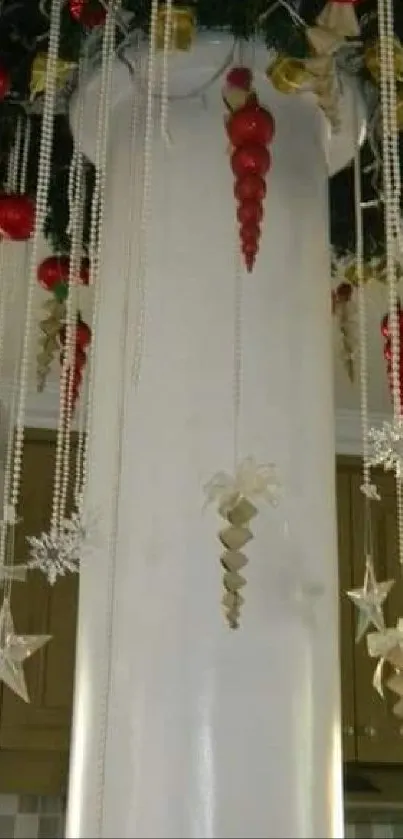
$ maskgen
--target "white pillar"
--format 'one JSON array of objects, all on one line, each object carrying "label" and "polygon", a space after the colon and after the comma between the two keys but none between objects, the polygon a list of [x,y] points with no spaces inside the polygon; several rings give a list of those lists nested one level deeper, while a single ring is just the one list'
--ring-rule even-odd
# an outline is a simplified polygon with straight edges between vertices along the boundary
[{"label": "white pillar", "polygon": [[[106,544],[82,569],[74,721],[67,827],[67,837],[342,837],[343,831],[341,780],[338,640],[338,598],[334,482],[334,425],[329,278],[327,179],[323,116],[312,102],[278,95],[261,76],[258,92],[276,116],[276,131],[261,247],[254,273],[245,280],[243,319],[243,376],[241,454],[276,462],[284,479],[285,498],[278,511],[263,509],[254,523],[241,630],[232,633],[222,619],[218,532],[219,522],[213,510],[202,515],[203,485],[216,470],[232,468],[233,289],[234,285],[233,182],[226,150],[220,82],[209,90],[206,108],[200,101],[174,102],[169,110],[173,147],[168,152],[156,135],[151,244],[148,273],[146,346],[139,392],[133,400],[127,379],[128,409],[123,445],[123,468],[116,484],[118,453],[118,397],[121,374],[120,344],[124,320],[124,255],[127,232],[131,80],[121,67],[112,121],[110,173],[95,377],[96,400],[89,501],[101,514],[103,536],[109,537],[118,494],[119,523],[116,553]],[[320,593],[301,604],[294,595],[312,584]],[[209,72],[222,61],[222,57],[204,62]],[[289,538],[284,538],[283,520],[288,520]]]}]

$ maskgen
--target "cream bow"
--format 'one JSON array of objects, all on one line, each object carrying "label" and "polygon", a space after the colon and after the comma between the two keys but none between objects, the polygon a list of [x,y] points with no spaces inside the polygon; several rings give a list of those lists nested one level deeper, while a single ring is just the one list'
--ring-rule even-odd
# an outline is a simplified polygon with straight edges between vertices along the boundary
[{"label": "cream bow", "polygon": [[275,464],[258,464],[253,457],[247,457],[238,465],[234,477],[222,471],[215,474],[209,482],[205,485],[204,490],[206,497],[206,504],[217,502],[220,509],[225,513],[230,511],[241,497],[252,499],[261,498],[274,506],[278,503],[281,495],[281,485]]},{"label": "cream bow", "polygon": [[316,20],[317,24],[342,37],[347,37],[358,38],[360,35],[360,29],[353,2],[333,2],[329,0],[319,15]]},{"label": "cream bow", "polygon": [[367,646],[370,657],[379,658],[373,677],[373,686],[382,697],[384,696],[383,689],[383,669],[386,661],[388,661],[397,668],[403,668],[403,619],[399,618],[396,628],[392,628],[386,629],[380,632],[369,633],[367,637]]}]

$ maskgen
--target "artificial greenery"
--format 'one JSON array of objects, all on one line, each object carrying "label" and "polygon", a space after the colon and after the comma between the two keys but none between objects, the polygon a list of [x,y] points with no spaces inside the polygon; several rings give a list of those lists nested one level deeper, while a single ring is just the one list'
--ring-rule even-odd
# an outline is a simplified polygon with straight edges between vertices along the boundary
[{"label": "artificial greenery", "polygon": [[[2,0],[0,7],[0,65],[6,68],[11,77],[11,89],[0,106],[0,190],[5,188],[8,154],[11,147],[19,114],[29,112],[32,123],[32,138],[28,168],[27,191],[35,196],[41,121],[40,100],[30,104],[30,81],[33,62],[37,53],[47,50],[49,0]],[[236,36],[250,38],[260,34],[269,47],[296,58],[309,56],[309,47],[304,30],[278,0],[198,0],[185,5],[194,5],[199,27],[230,29]],[[69,251],[67,181],[72,151],[72,141],[67,112],[68,89],[56,117],[46,233],[56,251]],[[337,255],[353,253],[355,244],[353,173],[351,166],[330,179],[330,212],[331,242]],[[374,204],[364,211],[365,256],[382,255],[384,246],[383,205],[377,199],[382,190],[381,171],[375,177],[372,165],[374,160],[373,145],[364,144],[362,159],[362,189],[364,199]],[[377,0],[361,0],[355,7],[361,30],[361,42],[346,53],[346,69],[357,77],[371,106],[379,100],[378,86],[365,68],[362,58],[367,46],[373,43],[377,36]],[[71,18],[67,0],[63,3],[60,49],[59,56],[77,63],[85,40],[95,36]],[[147,30],[151,0],[123,0],[122,8],[131,14],[130,27]],[[325,0],[288,0],[288,5],[293,7],[306,24],[312,24],[325,4]],[[403,1],[395,0],[395,35],[403,41]],[[87,215],[85,229],[88,236],[88,218],[94,174],[92,165],[88,162],[86,168],[87,190]],[[403,162],[403,134],[400,157]],[[100,0],[87,0],[96,4]]]}]

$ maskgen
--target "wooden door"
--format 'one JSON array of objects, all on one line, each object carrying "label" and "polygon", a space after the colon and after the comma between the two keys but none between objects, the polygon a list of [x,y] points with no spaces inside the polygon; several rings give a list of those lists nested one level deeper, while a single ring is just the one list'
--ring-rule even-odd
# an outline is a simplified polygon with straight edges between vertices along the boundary
[{"label": "wooden door", "polygon": [[[390,692],[385,691],[386,702],[382,700],[371,684],[377,660],[369,659],[365,637],[355,648],[355,680],[357,747],[357,759],[362,762],[403,763],[403,738],[400,733],[401,725],[391,712],[391,708],[396,700]],[[372,521],[376,574],[380,581],[393,578],[396,582],[384,605],[385,623],[389,626],[395,625],[398,617],[402,612],[403,597],[402,572],[398,561],[396,500],[394,476],[381,471],[373,475],[381,495],[381,501],[373,503]],[[362,479],[357,468],[352,477],[352,501],[353,523],[352,535],[353,555],[353,575],[354,587],[362,587],[364,574],[364,501],[360,488]]]},{"label": "wooden door", "polygon": [[[51,588],[40,571],[31,571],[25,583],[14,583],[12,594],[12,611],[17,633],[49,633],[53,637],[46,646],[27,661],[24,667],[31,704],[26,704],[6,687],[2,685],[0,724],[0,782],[6,772],[2,770],[1,761],[7,751],[14,753],[12,765],[18,769],[15,752],[21,753],[21,762],[27,760],[34,766],[41,765],[46,775],[59,778],[66,773],[72,709],[78,579],[74,574],[60,580]],[[23,521],[16,532],[16,555],[19,562],[27,558],[26,535],[38,535],[49,528],[55,457],[55,442],[49,433],[34,431],[28,434],[23,463],[21,494]],[[42,791],[43,783],[32,778],[30,791]]]},{"label": "wooden door", "polygon": [[352,526],[351,517],[351,467],[339,462],[337,470],[337,504],[338,528],[339,583],[341,593],[340,600],[340,644],[341,684],[343,761],[348,762],[355,761],[357,744],[355,718],[354,653],[354,617],[351,601],[344,595],[352,586],[352,551],[351,530]]}]

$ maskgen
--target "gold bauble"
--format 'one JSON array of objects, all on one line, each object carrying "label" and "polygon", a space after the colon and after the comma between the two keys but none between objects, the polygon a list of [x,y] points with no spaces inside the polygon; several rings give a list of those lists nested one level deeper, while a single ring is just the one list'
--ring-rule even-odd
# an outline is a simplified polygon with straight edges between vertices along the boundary
[{"label": "gold bauble", "polygon": [[280,56],[266,69],[266,75],[273,85],[279,92],[286,93],[294,92],[300,89],[307,79],[308,75],[303,62],[297,59],[284,56]]},{"label": "gold bauble", "polygon": [[[34,58],[31,69],[30,88],[30,95],[32,99],[45,92],[46,83],[47,65],[48,58],[47,53],[38,53]],[[67,61],[58,57],[56,60],[56,88],[61,89],[64,87],[71,76],[72,72],[77,66],[76,62]]]},{"label": "gold bauble", "polygon": [[[173,51],[177,50],[182,51],[186,51],[190,50],[194,39],[196,28],[196,20],[194,12],[191,8],[184,6],[173,6],[171,13],[169,40],[169,50]],[[164,47],[166,23],[168,18],[166,4],[160,4],[158,10],[156,36],[156,48],[161,51]]]},{"label": "gold bauble", "polygon": [[[377,40],[370,46],[365,49],[364,56],[364,64],[370,73],[376,81],[380,81],[380,50],[379,41]],[[398,39],[395,39],[393,47],[394,57],[394,73],[397,81],[403,81],[403,49],[402,45]]]},{"label": "gold bauble", "polygon": [[[354,286],[358,286],[358,276],[357,272],[356,263],[352,262],[346,269],[344,273],[345,278],[347,282]],[[372,267],[368,264],[363,266],[363,274],[362,279],[364,284],[373,280],[376,276],[374,271]]]}]

